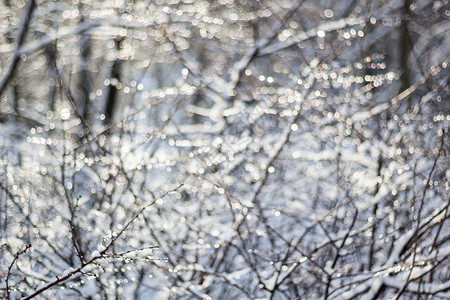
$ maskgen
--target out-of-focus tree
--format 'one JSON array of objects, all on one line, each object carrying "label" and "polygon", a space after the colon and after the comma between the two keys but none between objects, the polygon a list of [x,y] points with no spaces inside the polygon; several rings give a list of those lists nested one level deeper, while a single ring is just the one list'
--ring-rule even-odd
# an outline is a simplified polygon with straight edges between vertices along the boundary
[{"label": "out-of-focus tree", "polygon": [[421,299],[450,297],[449,258],[449,123],[448,80],[450,11],[448,1],[410,0],[335,1],[327,0],[220,0],[90,1],[11,0],[0,2],[0,294],[4,298],[135,299]]}]

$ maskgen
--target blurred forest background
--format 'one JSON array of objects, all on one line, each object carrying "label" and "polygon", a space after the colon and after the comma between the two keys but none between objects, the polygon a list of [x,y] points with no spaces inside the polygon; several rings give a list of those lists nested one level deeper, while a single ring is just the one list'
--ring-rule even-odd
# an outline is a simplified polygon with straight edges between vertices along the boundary
[{"label": "blurred forest background", "polygon": [[447,0],[151,0],[1,0],[0,13],[0,298],[11,299],[450,299],[449,144],[450,104],[449,100],[450,6]]}]

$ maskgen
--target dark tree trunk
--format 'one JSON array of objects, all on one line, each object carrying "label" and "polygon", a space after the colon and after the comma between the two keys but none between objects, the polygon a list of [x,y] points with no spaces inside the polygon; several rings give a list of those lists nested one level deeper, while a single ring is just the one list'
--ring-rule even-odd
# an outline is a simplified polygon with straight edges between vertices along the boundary
[{"label": "dark tree trunk", "polygon": [[88,65],[89,55],[91,48],[91,42],[89,34],[84,34],[81,36],[80,43],[81,58],[80,65],[80,89],[79,110],[80,115],[86,120],[88,116],[89,110],[89,96],[92,90],[91,79],[88,69],[89,69]]},{"label": "dark tree trunk", "polygon": [[[118,89],[117,84],[119,84],[121,78],[120,73],[121,73],[122,61],[117,57],[111,68],[110,75],[111,84],[108,86],[106,94],[105,120],[105,124],[109,124],[112,122],[114,114],[117,104],[117,97]],[[116,39],[115,43],[117,51],[120,49],[120,45],[121,39]]]},{"label": "dark tree trunk", "polygon": [[400,52],[400,67],[401,75],[400,79],[401,85],[400,90],[401,92],[407,89],[411,86],[410,69],[408,65],[410,46],[409,22],[411,15],[410,5],[412,4],[412,0],[404,0],[403,15],[403,21],[401,27]]},{"label": "dark tree trunk", "polygon": [[45,52],[47,59],[47,74],[50,80],[48,94],[47,98],[48,104],[48,108],[51,112],[55,110],[55,101],[56,101],[55,97],[59,79],[56,62],[56,44],[51,44],[45,48]]}]

